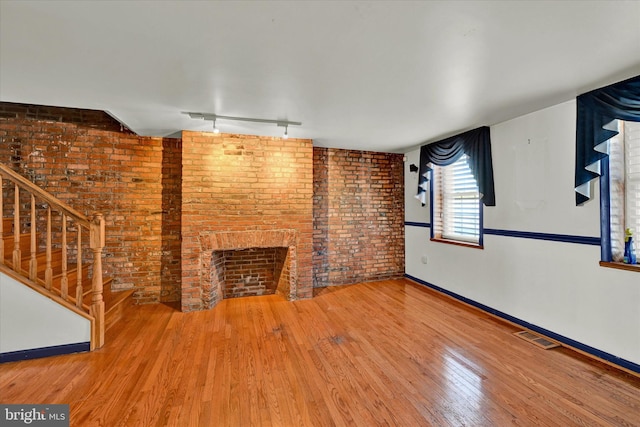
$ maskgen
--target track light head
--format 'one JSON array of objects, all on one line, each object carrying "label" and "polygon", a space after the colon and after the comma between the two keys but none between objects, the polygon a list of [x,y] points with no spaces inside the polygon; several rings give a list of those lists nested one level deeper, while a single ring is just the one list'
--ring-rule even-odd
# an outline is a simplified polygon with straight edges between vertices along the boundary
[{"label": "track light head", "polygon": [[283,135],[283,139],[288,139],[288,126],[285,126],[285,130]]},{"label": "track light head", "polygon": [[213,123],[213,133],[217,134],[221,132],[220,131],[216,126],[216,121],[214,118]]}]

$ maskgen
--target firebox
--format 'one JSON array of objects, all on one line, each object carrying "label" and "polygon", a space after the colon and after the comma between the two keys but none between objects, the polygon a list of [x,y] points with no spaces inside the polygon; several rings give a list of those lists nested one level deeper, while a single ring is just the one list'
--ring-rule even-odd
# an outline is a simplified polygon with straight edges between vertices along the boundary
[{"label": "firebox", "polygon": [[219,281],[224,299],[237,297],[267,295],[273,294],[278,290],[288,288],[289,275],[286,263],[288,248],[284,247],[271,247],[269,248],[256,248],[213,251],[212,260],[212,276],[215,281]]},{"label": "firebox", "polygon": [[201,295],[204,308],[211,308],[225,298],[264,295],[278,293],[290,300],[296,299],[297,277],[296,247],[297,230],[280,230],[225,232],[204,232],[200,234],[201,286]]}]

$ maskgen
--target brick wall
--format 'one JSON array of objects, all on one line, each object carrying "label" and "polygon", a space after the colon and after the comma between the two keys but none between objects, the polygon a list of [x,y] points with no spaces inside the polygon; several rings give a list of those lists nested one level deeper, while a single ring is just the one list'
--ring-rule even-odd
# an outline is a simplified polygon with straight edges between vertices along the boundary
[{"label": "brick wall", "polygon": [[127,130],[104,112],[6,103],[0,103],[0,161],[11,166],[18,172],[84,214],[100,211],[105,215],[107,237],[103,262],[106,276],[114,277],[114,288],[133,288],[137,290],[134,297],[138,303],[178,300],[180,295],[179,205],[174,204],[180,197],[179,161],[181,149],[179,140],[138,137]]},{"label": "brick wall", "polygon": [[[104,112],[8,103],[0,103],[0,160],[83,213],[101,211],[106,214],[107,237],[104,259],[106,274],[115,277],[115,288],[136,288],[135,300],[139,303],[182,300],[185,310],[195,309],[192,298],[197,299],[198,263],[194,258],[199,232],[298,229],[295,279],[298,285],[295,291],[297,298],[311,297],[313,287],[344,284],[402,275],[404,263],[402,155],[317,148],[308,140],[187,132],[179,139],[137,137]],[[290,276],[286,267],[280,282]]]},{"label": "brick wall", "polygon": [[402,276],[404,272],[404,220],[403,155],[322,148],[315,147],[314,152],[314,224],[313,237],[314,287],[347,284]]},{"label": "brick wall", "polygon": [[61,123],[73,124],[83,128],[92,129],[98,129],[132,134],[129,130],[104,111],[68,108],[49,106],[25,104],[5,102],[0,102],[0,118],[47,122],[52,123],[56,122]]},{"label": "brick wall", "polygon": [[328,248],[329,242],[329,190],[328,157],[329,149],[325,148],[314,147],[313,152],[313,248],[313,287],[324,287],[329,285],[329,272],[330,268],[329,261],[329,252]]},{"label": "brick wall", "polygon": [[182,308],[186,311],[205,308],[202,299],[200,237],[203,233],[219,231],[243,231],[293,229],[297,230],[297,298],[307,298],[312,296],[312,223],[313,155],[312,142],[308,140],[221,134],[184,131],[182,135],[182,243]]},{"label": "brick wall", "polygon": [[170,139],[164,138],[162,145],[162,203],[161,226],[161,248],[160,297],[160,301],[181,301],[181,223],[182,191],[182,141],[178,139]]}]

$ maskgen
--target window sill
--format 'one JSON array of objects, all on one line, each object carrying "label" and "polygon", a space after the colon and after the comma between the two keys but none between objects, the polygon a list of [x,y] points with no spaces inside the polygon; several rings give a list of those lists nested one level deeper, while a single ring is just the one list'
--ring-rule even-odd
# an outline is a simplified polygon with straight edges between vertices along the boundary
[{"label": "window sill", "polygon": [[630,271],[640,272],[640,264],[627,264],[619,262],[610,262],[600,261],[600,266],[609,268],[613,268],[618,269]]},{"label": "window sill", "polygon": [[444,243],[459,246],[467,247],[477,249],[484,249],[484,247],[478,244],[471,243],[460,241],[451,240],[440,238],[431,238],[430,240],[434,242]]}]

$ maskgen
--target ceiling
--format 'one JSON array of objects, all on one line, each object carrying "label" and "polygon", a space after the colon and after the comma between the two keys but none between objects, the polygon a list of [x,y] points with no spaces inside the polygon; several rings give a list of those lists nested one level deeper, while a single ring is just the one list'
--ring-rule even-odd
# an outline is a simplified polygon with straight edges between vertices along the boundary
[{"label": "ceiling", "polygon": [[[190,118],[185,112],[302,122],[301,126],[289,126],[289,136],[313,139],[316,146],[397,152],[483,125],[490,125],[574,98],[577,94],[640,74],[640,1],[429,1],[419,2],[349,1],[231,2],[195,1],[0,1],[0,101],[105,110],[140,135],[169,136],[184,129],[210,131],[213,123]],[[284,129],[273,124],[217,120],[221,132],[281,136]]]}]

